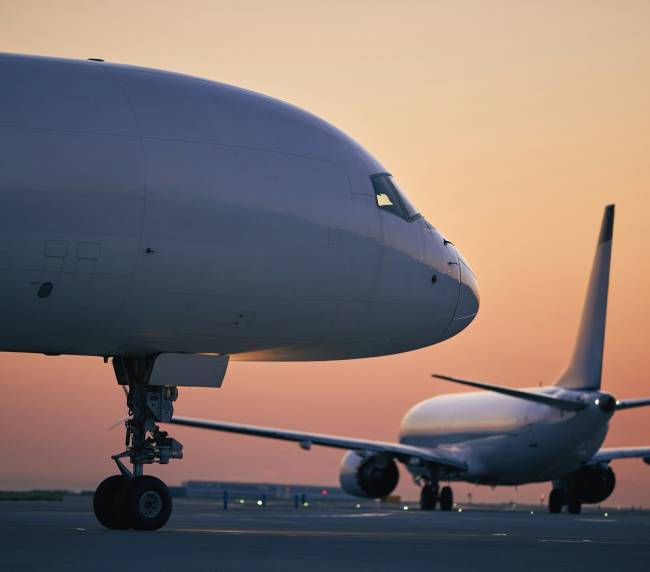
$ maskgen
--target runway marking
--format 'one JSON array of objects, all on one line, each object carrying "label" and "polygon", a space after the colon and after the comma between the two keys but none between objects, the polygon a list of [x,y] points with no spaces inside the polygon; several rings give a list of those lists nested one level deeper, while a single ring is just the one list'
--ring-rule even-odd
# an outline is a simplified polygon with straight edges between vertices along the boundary
[{"label": "runway marking", "polygon": [[580,519],[575,519],[576,521],[583,522],[591,522],[608,523],[612,523],[617,522],[616,520],[600,518],[584,518]]},{"label": "runway marking", "polygon": [[357,514],[334,514],[312,515],[321,518],[349,518],[380,517],[391,516],[395,513],[361,513]]},{"label": "runway marking", "polygon": [[173,529],[165,528],[158,532],[163,534],[176,533],[195,533],[252,536],[256,536],[301,537],[321,537],[362,538],[369,539],[373,538],[402,540],[406,539],[437,540],[464,540],[468,539],[485,540],[492,540],[491,536],[487,534],[459,533],[432,533],[387,531],[385,532],[325,531],[263,529],[215,529],[193,528]]},{"label": "runway marking", "polygon": [[593,543],[593,541],[589,539],[539,539],[539,542],[543,542],[564,543]]},{"label": "runway marking", "polygon": [[646,546],[647,542],[644,540],[632,541],[608,539],[604,538],[604,539],[591,540],[587,539],[578,540],[560,539],[539,539],[538,542],[561,543],[570,543],[593,544],[597,544],[618,545],[616,546],[625,545],[633,546],[642,545]]}]

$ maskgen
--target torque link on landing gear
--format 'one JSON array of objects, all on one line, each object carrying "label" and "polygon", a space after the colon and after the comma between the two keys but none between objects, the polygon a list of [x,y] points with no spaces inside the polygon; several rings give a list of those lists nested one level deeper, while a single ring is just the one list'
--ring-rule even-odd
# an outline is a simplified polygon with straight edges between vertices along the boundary
[{"label": "torque link on landing gear", "polygon": [[[156,356],[136,357],[113,357],[113,365],[118,383],[128,389],[127,394],[129,417],[126,422],[126,450],[112,457],[121,474],[106,478],[96,490],[93,502],[94,512],[99,522],[109,529],[124,529],[155,530],[163,526],[169,518],[172,508],[171,496],[167,487],[160,479],[143,475],[143,465],[155,463],[166,464],[172,459],[182,459],[182,444],[157,427],[156,422],[169,422],[173,414],[173,405],[178,393],[176,386],[150,386],[149,381]],[[133,467],[130,471],[122,461],[127,457]]]}]

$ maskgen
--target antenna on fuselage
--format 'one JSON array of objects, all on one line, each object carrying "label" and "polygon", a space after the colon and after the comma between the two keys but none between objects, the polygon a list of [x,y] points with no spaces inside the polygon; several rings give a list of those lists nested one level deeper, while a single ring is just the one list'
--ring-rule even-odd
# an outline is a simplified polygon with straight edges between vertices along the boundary
[{"label": "antenna on fuselage", "polygon": [[606,317],[614,219],[614,205],[608,205],[605,209],[602,222],[579,329],[573,354],[570,363],[555,385],[565,388],[572,389],[596,390],[600,388],[605,333]]}]

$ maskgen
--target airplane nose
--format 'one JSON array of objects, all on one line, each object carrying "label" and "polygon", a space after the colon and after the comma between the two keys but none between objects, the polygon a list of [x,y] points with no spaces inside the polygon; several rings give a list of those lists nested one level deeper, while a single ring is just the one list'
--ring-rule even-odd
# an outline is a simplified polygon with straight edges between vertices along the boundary
[{"label": "airplane nose", "polygon": [[460,269],[460,290],[458,306],[456,312],[456,319],[461,319],[468,318],[473,319],[479,310],[480,300],[477,279],[465,261],[459,255]]},{"label": "airplane nose", "polygon": [[479,309],[480,301],[477,279],[463,258],[459,254],[458,258],[460,269],[460,288],[458,301],[454,317],[445,334],[446,339],[458,333],[467,327],[473,320],[477,314]]}]

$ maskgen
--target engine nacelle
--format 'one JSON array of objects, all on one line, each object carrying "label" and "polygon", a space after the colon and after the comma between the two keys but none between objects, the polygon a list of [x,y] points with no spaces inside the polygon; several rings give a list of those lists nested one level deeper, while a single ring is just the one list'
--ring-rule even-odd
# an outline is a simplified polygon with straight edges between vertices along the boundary
[{"label": "engine nacelle", "polygon": [[569,488],[578,498],[583,503],[597,503],[601,502],[610,496],[615,487],[616,481],[614,471],[608,466],[587,466],[579,469],[568,478],[568,484]]},{"label": "engine nacelle", "polygon": [[340,469],[340,481],[342,489],[349,494],[367,498],[382,498],[387,496],[396,488],[399,478],[399,473],[396,463],[392,458],[375,454],[362,455],[354,451],[348,451],[342,459]]}]

